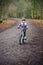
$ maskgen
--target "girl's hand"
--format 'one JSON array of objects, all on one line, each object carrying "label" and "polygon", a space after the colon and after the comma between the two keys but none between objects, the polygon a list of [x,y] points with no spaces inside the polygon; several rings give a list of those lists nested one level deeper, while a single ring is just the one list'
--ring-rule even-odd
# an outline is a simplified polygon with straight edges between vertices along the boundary
[{"label": "girl's hand", "polygon": [[20,29],[19,25],[18,28],[19,29]]}]

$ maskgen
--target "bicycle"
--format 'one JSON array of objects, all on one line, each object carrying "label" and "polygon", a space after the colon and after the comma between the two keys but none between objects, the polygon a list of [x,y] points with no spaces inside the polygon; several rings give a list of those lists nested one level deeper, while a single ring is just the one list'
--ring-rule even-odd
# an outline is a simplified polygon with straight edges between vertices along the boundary
[{"label": "bicycle", "polygon": [[19,39],[19,43],[20,45],[25,43],[26,38],[25,40],[24,38],[25,36],[24,35],[24,31],[25,30],[21,31],[21,34]]}]

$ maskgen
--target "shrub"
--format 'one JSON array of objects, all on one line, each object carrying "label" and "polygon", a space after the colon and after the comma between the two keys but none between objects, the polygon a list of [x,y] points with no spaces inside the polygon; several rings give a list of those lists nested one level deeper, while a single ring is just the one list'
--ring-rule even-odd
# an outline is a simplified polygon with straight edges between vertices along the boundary
[{"label": "shrub", "polygon": [[4,20],[0,20],[0,23],[4,22],[2,21]]}]

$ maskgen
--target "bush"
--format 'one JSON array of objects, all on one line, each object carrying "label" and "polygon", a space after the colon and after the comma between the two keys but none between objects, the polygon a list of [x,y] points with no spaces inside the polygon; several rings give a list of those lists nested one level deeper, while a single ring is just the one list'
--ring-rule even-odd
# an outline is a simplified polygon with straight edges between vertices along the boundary
[{"label": "bush", "polygon": [[2,21],[4,20],[0,20],[0,23],[4,22]]}]

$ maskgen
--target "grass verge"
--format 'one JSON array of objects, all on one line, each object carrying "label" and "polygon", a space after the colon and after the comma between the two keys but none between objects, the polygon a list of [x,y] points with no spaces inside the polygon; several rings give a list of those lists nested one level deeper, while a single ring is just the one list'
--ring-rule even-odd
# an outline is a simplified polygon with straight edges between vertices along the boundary
[{"label": "grass verge", "polygon": [[32,23],[38,27],[41,27],[39,28],[43,29],[43,20],[34,20],[36,19],[32,20]]},{"label": "grass verge", "polygon": [[16,24],[16,21],[12,20],[4,20],[3,23],[0,23],[0,32],[6,29],[11,27]]}]

